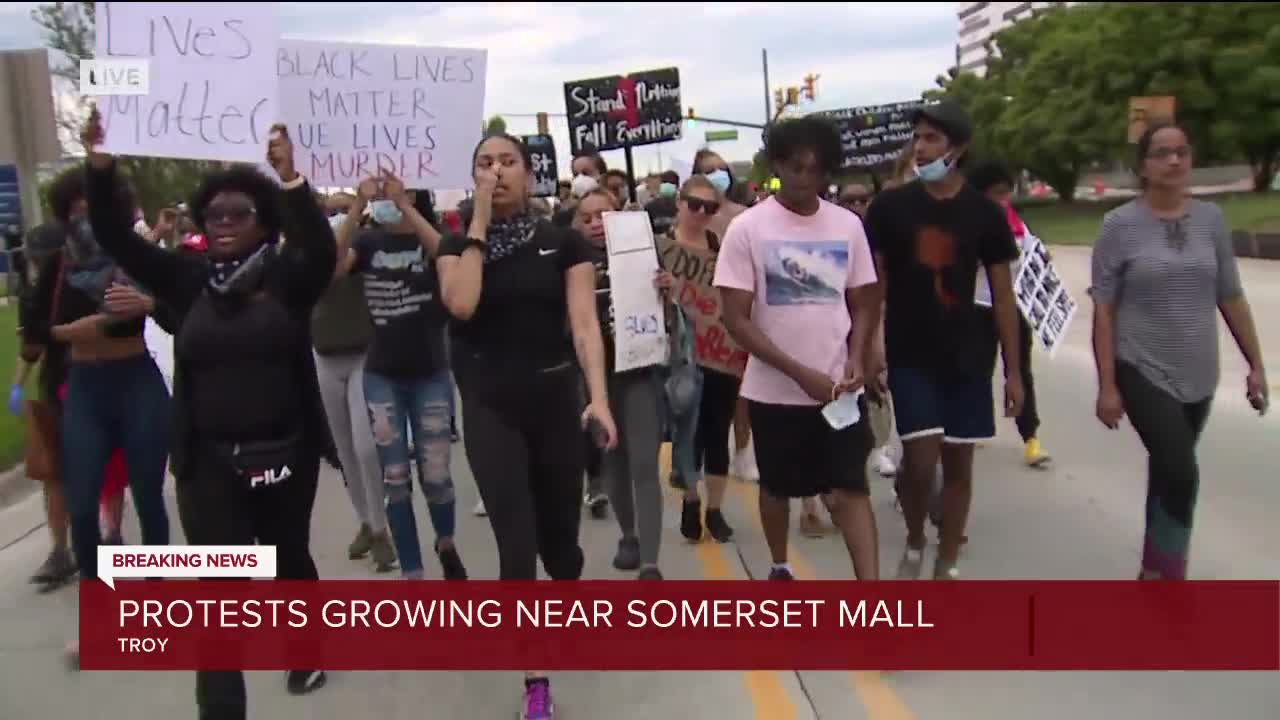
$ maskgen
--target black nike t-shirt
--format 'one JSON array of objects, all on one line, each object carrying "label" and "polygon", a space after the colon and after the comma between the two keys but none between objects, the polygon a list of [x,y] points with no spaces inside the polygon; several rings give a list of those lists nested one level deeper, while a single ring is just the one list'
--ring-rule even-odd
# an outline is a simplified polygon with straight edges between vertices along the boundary
[{"label": "black nike t-shirt", "polygon": [[991,315],[974,302],[978,269],[1013,261],[1018,253],[1011,230],[999,205],[966,184],[955,197],[944,200],[935,199],[919,181],[881,193],[869,207],[865,225],[872,251],[883,259],[886,288],[885,339],[889,367],[904,367],[971,376],[989,374],[992,351]]},{"label": "black nike t-shirt", "polygon": [[366,369],[377,374],[397,378],[426,378],[449,366],[444,349],[445,310],[439,296],[437,274],[419,239],[413,234],[394,234],[378,229],[362,231],[352,245],[357,258],[353,272],[361,273],[364,280],[364,293],[373,327],[373,336],[367,352]]},{"label": "black nike t-shirt", "polygon": [[[481,295],[475,313],[466,321],[454,319],[451,323],[453,365],[461,383],[468,377],[502,378],[511,381],[531,373],[575,362],[575,353],[569,325],[565,273],[569,268],[592,261],[591,247],[579,232],[543,221],[538,225],[529,244],[498,260],[484,263]],[[440,249],[440,256],[460,256],[466,250],[468,238],[454,234],[445,237]]]}]

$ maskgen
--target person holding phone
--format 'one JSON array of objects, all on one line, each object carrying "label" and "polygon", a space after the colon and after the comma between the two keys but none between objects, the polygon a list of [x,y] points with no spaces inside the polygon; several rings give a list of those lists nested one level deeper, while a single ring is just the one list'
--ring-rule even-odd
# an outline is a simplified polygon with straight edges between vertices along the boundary
[{"label": "person holding phone", "polygon": [[[517,138],[499,133],[485,138],[473,151],[474,201],[467,234],[445,237],[437,261],[442,297],[451,318],[451,348],[463,410],[463,443],[498,546],[501,580],[536,580],[538,559],[553,580],[577,580],[585,562],[579,539],[584,465],[582,431],[594,423],[604,449],[616,448],[618,439],[607,390],[604,346],[595,301],[595,272],[587,242],[578,232],[532,216],[527,205],[533,166],[528,148]],[[555,710],[548,677],[542,672],[525,672],[522,720],[550,720]],[[585,411],[579,401],[579,378],[585,375],[589,397]]]},{"label": "person holding phone", "polygon": [[[204,254],[170,253],[139,236],[117,210],[115,198],[121,182],[114,158],[98,150],[104,136],[100,114],[95,107],[80,135],[87,153],[89,218],[95,236],[109,255],[172,313],[176,332],[172,471],[176,480],[178,507],[186,539],[193,545],[273,545],[276,549],[278,579],[314,580],[319,577],[309,548],[311,519],[322,457],[336,467],[338,463],[322,406],[310,337],[311,311],[334,277],[337,243],[306,179],[295,170],[293,147],[283,124],[271,127],[266,158],[283,185],[246,165],[211,171],[203,179],[191,202],[192,219],[208,240]],[[201,720],[244,720],[248,713],[245,686],[241,671],[198,671],[195,696]],[[324,686],[327,676],[320,670],[290,670],[285,678],[291,694],[305,694]],[[283,247],[279,239],[286,231],[290,241]]]}]

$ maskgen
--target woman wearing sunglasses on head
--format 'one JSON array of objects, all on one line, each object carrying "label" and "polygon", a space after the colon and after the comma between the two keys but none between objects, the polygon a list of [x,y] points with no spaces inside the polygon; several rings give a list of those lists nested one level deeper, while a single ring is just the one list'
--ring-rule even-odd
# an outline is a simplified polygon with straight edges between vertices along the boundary
[{"label": "woman wearing sunglasses on head", "polygon": [[[594,425],[606,450],[617,445],[617,432],[609,409],[603,345],[595,301],[595,275],[586,241],[575,231],[532,217],[527,206],[532,167],[529,150],[520,140],[504,134],[486,137],[473,152],[473,174],[477,185],[467,235],[445,237],[437,264],[443,301],[451,316],[451,350],[463,407],[464,446],[498,546],[501,580],[535,581],[539,557],[547,574],[554,580],[578,580],[584,558],[578,540],[584,464],[581,436],[584,425]],[[549,681],[543,673],[526,672],[522,720],[548,720],[554,715]],[[584,412],[579,400],[578,379],[585,374],[591,398]]]},{"label": "woman wearing sunglasses on head", "polygon": [[[81,135],[88,157],[89,218],[100,244],[122,267],[172,312],[175,322],[174,442],[171,468],[176,479],[178,506],[186,538],[192,545],[242,545],[256,543],[276,546],[278,578],[309,581],[319,577],[309,549],[310,524],[321,458],[338,465],[321,402],[310,338],[311,311],[334,277],[336,253],[333,233],[305,178],[294,170],[292,144],[283,125],[272,127],[266,155],[284,187],[252,168],[241,166],[206,174],[191,203],[192,219],[209,241],[203,255],[170,253],[143,239],[115,211],[111,200],[120,181],[113,158],[96,150],[104,135],[96,108]],[[244,720],[247,711],[244,681],[240,671],[197,672],[197,700],[201,720]],[[302,695],[325,684],[323,671],[295,669],[286,675],[289,692]]]},{"label": "woman wearing sunglasses on head", "polygon": [[[734,533],[720,510],[726,488],[730,466],[727,440],[730,426],[733,422],[740,381],[739,377],[702,365],[702,388],[697,413],[692,428],[674,427],[671,483],[684,491],[681,519],[681,534],[694,543],[702,538],[704,527],[701,498],[698,488],[699,475],[705,472],[707,491],[705,528],[717,542],[728,542]],[[678,196],[676,221],[669,236],[674,242],[700,251],[718,253],[721,238],[709,228],[722,207],[722,196],[716,184],[707,176],[695,175],[684,183]],[[694,437],[686,436],[691,428]]]}]

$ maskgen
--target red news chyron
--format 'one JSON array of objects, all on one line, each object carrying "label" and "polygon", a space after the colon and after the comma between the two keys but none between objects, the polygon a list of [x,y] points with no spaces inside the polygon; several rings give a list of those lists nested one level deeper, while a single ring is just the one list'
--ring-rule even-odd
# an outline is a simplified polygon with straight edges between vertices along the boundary
[{"label": "red news chyron", "polygon": [[81,584],[81,666],[89,670],[279,670],[297,666],[353,670],[697,670],[1280,670],[1280,582],[1118,582],[662,582],[593,581],[558,583],[320,581],[314,582],[233,581],[125,582],[114,592],[98,581]]},{"label": "red news chyron", "polygon": [[116,569],[136,568],[151,569],[207,568],[252,570],[258,568],[258,557],[251,553],[157,553],[152,551],[143,553],[115,552],[111,553],[111,568]]}]

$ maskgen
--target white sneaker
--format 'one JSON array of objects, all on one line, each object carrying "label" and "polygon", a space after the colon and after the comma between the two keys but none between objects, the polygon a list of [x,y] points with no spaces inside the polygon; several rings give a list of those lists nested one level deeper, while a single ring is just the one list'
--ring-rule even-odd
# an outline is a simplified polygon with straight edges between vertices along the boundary
[{"label": "white sneaker", "polygon": [[484,502],[482,499],[477,501],[477,503],[473,509],[473,514],[478,517],[487,517],[487,511],[484,504]]},{"label": "white sneaker", "polygon": [[746,449],[736,451],[731,466],[731,474],[742,480],[750,482],[759,482],[759,472],[755,462],[753,448],[749,445]]},{"label": "white sneaker", "polygon": [[878,473],[884,477],[891,477],[896,475],[897,471],[897,467],[893,460],[890,458],[886,448],[880,448],[875,451],[875,466]]}]

